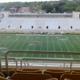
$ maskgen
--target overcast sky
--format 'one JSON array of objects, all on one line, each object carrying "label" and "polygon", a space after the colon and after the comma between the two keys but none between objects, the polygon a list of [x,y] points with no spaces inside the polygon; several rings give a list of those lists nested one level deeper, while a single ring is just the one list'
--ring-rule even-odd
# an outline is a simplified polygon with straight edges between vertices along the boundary
[{"label": "overcast sky", "polygon": [[0,0],[0,3],[5,2],[18,2],[16,1],[21,2],[28,2],[39,1],[57,1],[55,0]]}]

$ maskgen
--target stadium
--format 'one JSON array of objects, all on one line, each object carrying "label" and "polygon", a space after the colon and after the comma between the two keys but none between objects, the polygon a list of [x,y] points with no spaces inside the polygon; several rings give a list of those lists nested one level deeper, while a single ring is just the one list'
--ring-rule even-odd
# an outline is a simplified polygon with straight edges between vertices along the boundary
[{"label": "stadium", "polygon": [[[10,13],[8,18],[3,18],[0,23],[0,72],[1,72],[0,74],[3,78],[3,76],[7,77],[7,76],[11,78],[11,80],[48,80],[79,80],[80,78],[80,74],[78,74],[80,70],[79,71],[80,63],[79,65],[80,61],[80,13],[75,12],[74,15],[71,13],[48,13],[42,14],[32,13],[28,14],[20,13]],[[78,14],[78,16],[75,15]],[[65,78],[70,78],[68,79]],[[1,78],[0,80],[2,80]],[[25,76],[25,79],[24,78]],[[52,79],[49,79],[50,78]]]}]

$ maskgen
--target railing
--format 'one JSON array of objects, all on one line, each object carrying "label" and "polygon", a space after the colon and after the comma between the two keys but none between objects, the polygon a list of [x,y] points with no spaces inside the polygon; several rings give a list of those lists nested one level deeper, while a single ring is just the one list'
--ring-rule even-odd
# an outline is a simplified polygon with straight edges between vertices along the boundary
[{"label": "railing", "polygon": [[[16,66],[16,70],[18,68],[17,59],[15,58],[6,58],[9,60],[15,60]],[[1,58],[0,56],[0,72],[2,72],[2,68],[1,61],[2,59],[5,60],[5,58]]]},{"label": "railing", "polygon": [[[77,52],[77,53],[76,52],[43,52],[43,51],[8,51],[5,53],[5,63],[6,63],[7,76],[9,76],[8,60],[9,58],[8,58],[8,54],[10,54],[10,53],[18,53],[21,54],[22,53],[23,54],[23,53],[26,53],[26,54],[29,53],[29,54],[34,53],[34,54],[64,54],[65,53],[65,55],[68,55],[69,54],[69,55],[80,55],[80,53]],[[70,70],[72,69],[72,65],[74,61],[80,61],[80,59],[73,59],[73,58],[38,58],[36,57],[36,58],[33,58],[33,57],[25,57],[25,58],[20,58],[21,68],[22,69],[22,62],[23,60],[63,61],[66,62],[67,61],[70,62]],[[17,61],[16,61],[16,68],[17,68]],[[13,58],[14,59],[17,60],[17,58]],[[1,65],[1,62],[0,65]],[[11,58],[12,59],[12,58]]]}]

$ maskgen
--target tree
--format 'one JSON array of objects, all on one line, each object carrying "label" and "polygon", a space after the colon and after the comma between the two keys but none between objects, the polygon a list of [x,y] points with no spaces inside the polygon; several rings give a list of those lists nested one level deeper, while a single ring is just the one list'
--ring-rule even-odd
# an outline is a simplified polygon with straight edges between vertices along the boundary
[{"label": "tree", "polygon": [[77,6],[76,11],[80,11],[80,6]]}]

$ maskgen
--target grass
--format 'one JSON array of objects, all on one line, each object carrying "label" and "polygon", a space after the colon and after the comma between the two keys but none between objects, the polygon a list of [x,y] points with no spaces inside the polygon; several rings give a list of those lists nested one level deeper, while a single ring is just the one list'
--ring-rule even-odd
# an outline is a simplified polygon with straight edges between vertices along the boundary
[{"label": "grass", "polygon": [[[3,56],[4,56],[5,51],[10,50],[26,50],[41,51],[45,51],[60,52],[80,52],[80,35],[41,35],[37,34],[37,35],[21,34],[0,34],[0,55]],[[20,53],[13,54],[11,53],[7,56],[18,57],[25,57],[23,56],[28,57],[43,57],[47,58],[45,57],[52,58],[80,58],[80,55],[67,55],[63,54],[65,55],[53,54],[27,54],[29,53],[25,54],[18,54]],[[38,42],[42,44],[34,44],[34,42]]]}]

